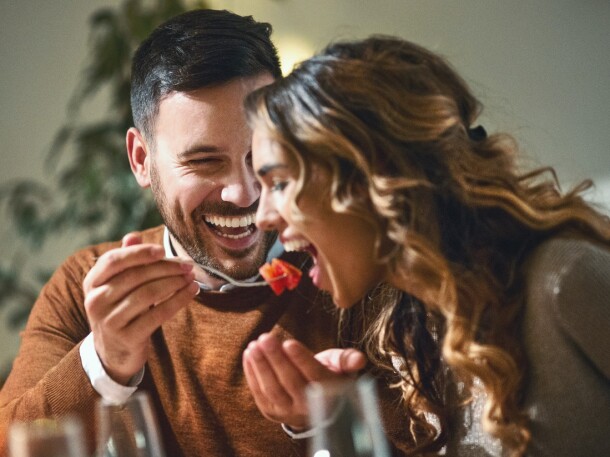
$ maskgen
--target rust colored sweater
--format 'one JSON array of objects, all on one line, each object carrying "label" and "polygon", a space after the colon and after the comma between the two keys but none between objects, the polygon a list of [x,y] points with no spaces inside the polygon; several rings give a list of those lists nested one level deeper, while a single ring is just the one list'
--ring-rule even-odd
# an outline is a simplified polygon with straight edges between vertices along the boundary
[{"label": "rust colored sweater", "polygon": [[[277,424],[266,420],[259,412],[248,389],[242,369],[241,356],[248,343],[264,332],[272,332],[284,338],[297,338],[315,352],[335,346],[336,322],[329,308],[313,301],[318,293],[305,274],[298,289],[276,297],[268,287],[233,290],[229,292],[204,292],[154,333],[144,377],[139,387],[150,394],[161,426],[163,443],[168,456],[279,456],[283,457],[305,455],[305,442],[290,439]],[[10,375],[0,394],[0,455],[6,454],[6,430],[11,421],[58,417],[71,413],[80,416],[86,424],[91,447],[94,430],[96,403],[99,398],[82,367],[79,352],[80,342],[91,332],[83,305],[82,281],[98,255],[121,244],[114,242],[83,249],[67,259],[42,290],[23,333],[21,347]],[[163,226],[143,232],[144,241],[162,244]]]}]

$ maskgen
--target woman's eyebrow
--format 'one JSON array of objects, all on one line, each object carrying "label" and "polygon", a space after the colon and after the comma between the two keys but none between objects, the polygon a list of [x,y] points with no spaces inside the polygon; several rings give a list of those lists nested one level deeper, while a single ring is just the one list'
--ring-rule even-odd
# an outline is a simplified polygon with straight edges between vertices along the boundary
[{"label": "woman's eyebrow", "polygon": [[270,172],[275,169],[282,168],[288,168],[287,165],[278,163],[276,164],[272,164],[264,165],[259,168],[257,172],[260,177],[263,177]]}]

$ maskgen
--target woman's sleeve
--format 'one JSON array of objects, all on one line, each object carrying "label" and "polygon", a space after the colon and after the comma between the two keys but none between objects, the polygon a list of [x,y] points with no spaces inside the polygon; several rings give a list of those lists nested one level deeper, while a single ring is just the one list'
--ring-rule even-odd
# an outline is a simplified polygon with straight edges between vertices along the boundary
[{"label": "woman's sleeve", "polygon": [[570,260],[564,264],[557,267],[559,271],[553,291],[555,298],[553,302],[553,309],[556,314],[557,321],[561,327],[582,352],[599,370],[606,378],[610,380],[610,251],[588,243],[578,243],[578,252],[573,256],[569,256]]}]

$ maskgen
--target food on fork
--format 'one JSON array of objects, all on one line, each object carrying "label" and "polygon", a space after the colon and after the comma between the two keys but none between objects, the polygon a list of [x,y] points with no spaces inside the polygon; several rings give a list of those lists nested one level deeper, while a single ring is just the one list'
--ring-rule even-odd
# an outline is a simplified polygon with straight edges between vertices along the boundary
[{"label": "food on fork", "polygon": [[270,262],[266,263],[259,268],[259,271],[261,275],[269,285],[275,294],[279,296],[281,294],[287,289],[292,290],[296,288],[300,281],[302,273],[297,267],[281,259],[274,258]]}]

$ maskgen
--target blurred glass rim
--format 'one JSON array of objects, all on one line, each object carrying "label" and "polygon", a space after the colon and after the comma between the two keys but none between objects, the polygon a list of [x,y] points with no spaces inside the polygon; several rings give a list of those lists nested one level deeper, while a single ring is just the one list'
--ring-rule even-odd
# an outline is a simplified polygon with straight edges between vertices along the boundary
[{"label": "blurred glass rim", "polygon": [[146,391],[136,391],[125,400],[121,402],[117,401],[113,401],[109,399],[103,397],[99,398],[98,403],[99,407],[112,407],[120,409],[126,406],[131,403],[146,403],[150,402],[150,397]]},{"label": "blurred glass rim", "polygon": [[377,390],[376,379],[366,374],[356,378],[335,379],[326,381],[309,383],[306,389],[306,399],[309,411],[310,424],[315,428],[324,428],[333,424],[344,409],[344,405],[349,404],[364,417],[369,419],[378,415]]},{"label": "blurred glass rim", "polygon": [[31,421],[15,421],[9,426],[8,435],[8,445],[9,455],[13,457],[26,457],[32,455],[31,452],[44,452],[38,455],[50,455],[50,452],[59,452],[67,457],[85,455],[85,447],[83,425],[77,417],[69,415],[60,419],[39,419]]},{"label": "blurred glass rim", "polygon": [[60,419],[38,419],[31,421],[16,421],[11,424],[9,428],[9,438],[18,440],[30,437],[38,437],[40,438],[50,436],[73,435],[80,436],[83,429],[81,421],[77,418],[73,416],[67,416]]},{"label": "blurred glass rim", "polygon": [[376,393],[376,380],[370,376],[365,374],[355,379],[350,378],[338,380],[336,379],[325,381],[312,382],[307,385],[306,390],[307,398],[314,398],[322,396],[332,396],[340,394],[355,393],[364,394],[371,392]]}]

